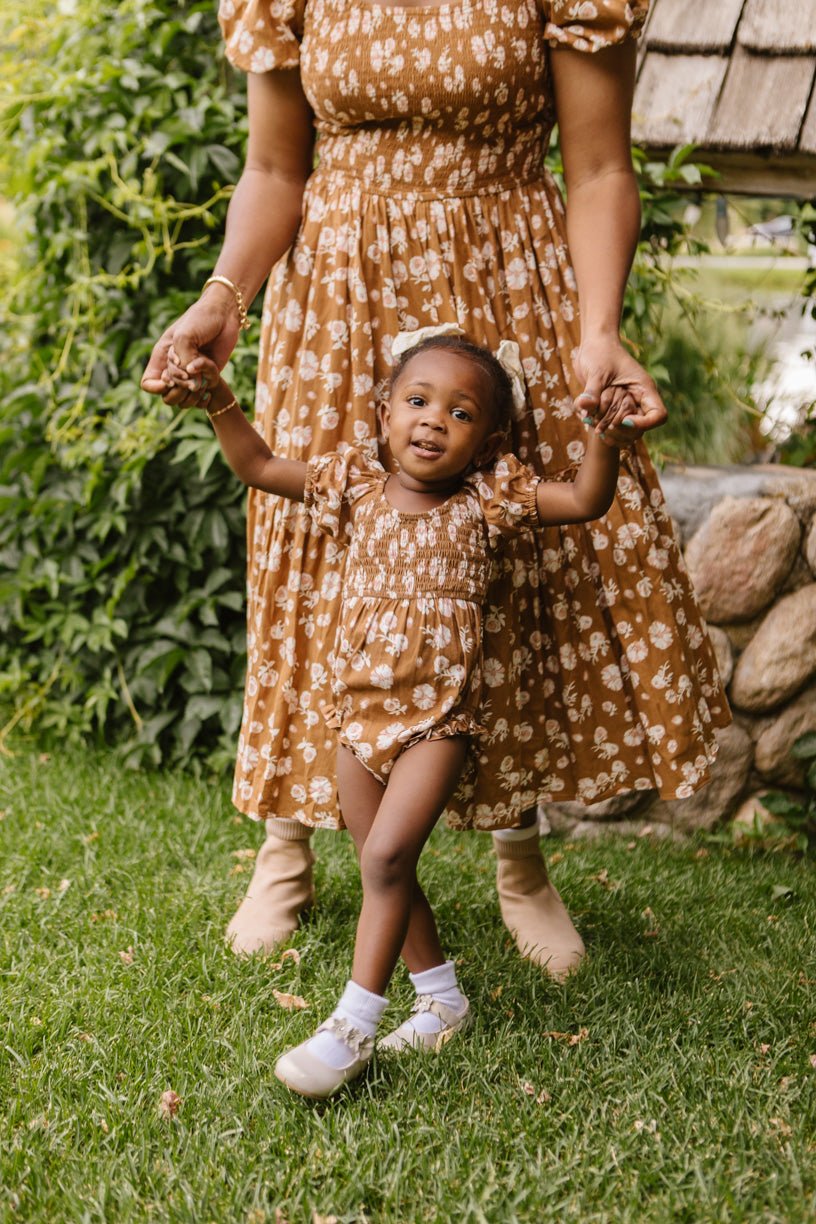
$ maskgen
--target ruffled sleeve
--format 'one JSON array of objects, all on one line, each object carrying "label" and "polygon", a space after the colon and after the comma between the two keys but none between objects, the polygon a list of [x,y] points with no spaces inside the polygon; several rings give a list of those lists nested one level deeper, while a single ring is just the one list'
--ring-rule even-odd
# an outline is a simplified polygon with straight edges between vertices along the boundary
[{"label": "ruffled sleeve", "polygon": [[220,0],[218,14],[228,60],[238,69],[250,73],[262,73],[275,69],[298,67],[303,24],[303,16],[306,0]]},{"label": "ruffled sleeve", "polygon": [[332,452],[314,457],[308,461],[304,499],[304,506],[309,518],[311,529],[347,544],[353,506],[359,498],[383,482],[387,474],[380,464],[368,459],[360,449],[350,448],[343,453]]},{"label": "ruffled sleeve", "polygon": [[545,28],[545,37],[553,48],[565,46],[577,51],[594,52],[639,36],[648,12],[649,0],[553,0],[544,7],[550,9]]},{"label": "ruffled sleeve", "polygon": [[476,473],[468,479],[479,499],[488,529],[489,543],[492,548],[500,547],[503,540],[511,538],[523,532],[537,529],[540,525],[536,497],[540,477],[533,469],[523,464],[513,455],[506,455],[499,458],[489,470]]}]

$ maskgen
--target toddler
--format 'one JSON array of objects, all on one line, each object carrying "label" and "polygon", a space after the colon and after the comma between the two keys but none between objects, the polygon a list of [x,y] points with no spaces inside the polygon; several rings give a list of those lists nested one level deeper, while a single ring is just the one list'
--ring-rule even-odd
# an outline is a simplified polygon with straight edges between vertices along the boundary
[{"label": "toddler", "polygon": [[[363,891],[351,977],[334,1012],[307,1041],[279,1057],[275,1075],[292,1090],[312,1098],[325,1098],[362,1073],[371,1058],[389,981],[401,954],[419,996],[411,1016],[380,1043],[380,1048],[436,1050],[470,1022],[469,1005],[458,985],[453,962],[445,960],[431,908],[417,880],[416,868],[423,846],[458,782],[472,737],[478,737],[481,688],[481,611],[495,554],[510,537],[551,525],[590,521],[604,514],[613,502],[619,468],[619,445],[626,441],[623,405],[602,434],[590,430],[584,458],[573,483],[547,482],[510,454],[499,455],[516,396],[525,392],[497,357],[447,327],[397,337],[389,403],[382,410],[381,427],[396,470],[392,473],[355,448],[317,456],[307,463],[276,458],[245,418],[214,365],[198,359],[196,366],[215,388],[200,394],[230,467],[247,485],[305,503],[311,527],[347,545],[341,617],[333,657],[332,703],[323,712],[337,734],[337,783],[340,808],[360,859]],[[190,376],[171,363],[167,376],[183,381]],[[500,356],[516,348],[504,342]]]}]

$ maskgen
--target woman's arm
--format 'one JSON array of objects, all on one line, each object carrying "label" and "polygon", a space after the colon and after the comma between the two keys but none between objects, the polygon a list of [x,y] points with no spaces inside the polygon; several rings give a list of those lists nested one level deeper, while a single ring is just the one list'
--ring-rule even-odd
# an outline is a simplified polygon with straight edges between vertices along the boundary
[{"label": "woman's arm", "polygon": [[621,443],[663,423],[667,414],[653,381],[622,345],[619,332],[625,286],[638,240],[640,221],[639,194],[631,160],[630,123],[636,54],[634,44],[630,42],[591,54],[560,47],[550,52],[567,196],[567,228],[571,257],[577,280],[581,323],[581,342],[575,369],[584,382],[580,408],[595,415],[599,432],[611,424],[611,415],[624,405],[635,426],[619,438]]},{"label": "woman's arm", "polygon": [[232,392],[224,380],[219,381],[206,408],[225,457],[232,470],[244,484],[297,501],[304,500],[307,466],[305,462],[283,459],[274,455],[235,403]]},{"label": "woman's arm", "polygon": [[614,499],[619,471],[619,449],[590,431],[585,456],[573,483],[541,480],[538,485],[536,499],[541,526],[563,525],[568,523],[587,522],[600,517],[610,508]]},{"label": "woman's arm", "polygon": [[[228,277],[241,291],[247,304],[251,302],[276,262],[292,244],[300,222],[304,187],[312,168],[314,140],[313,116],[302,89],[298,68],[248,76],[249,140],[245,166],[229,205],[225,239],[213,273]],[[200,354],[207,354],[222,369],[233,351],[239,332],[235,297],[229,288],[217,283],[209,286],[199,299],[163,334],[154,348],[141,384],[143,389],[162,396],[170,403],[182,402],[187,390],[182,387],[169,388],[162,378],[171,344],[185,369]]]}]

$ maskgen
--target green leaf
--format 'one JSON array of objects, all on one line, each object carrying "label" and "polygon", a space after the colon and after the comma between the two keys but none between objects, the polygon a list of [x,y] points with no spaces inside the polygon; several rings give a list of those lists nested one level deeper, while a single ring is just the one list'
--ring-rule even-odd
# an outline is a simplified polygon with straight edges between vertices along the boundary
[{"label": "green leaf", "polygon": [[810,731],[798,737],[795,741],[791,749],[791,755],[796,758],[806,760],[816,757],[816,731]]}]

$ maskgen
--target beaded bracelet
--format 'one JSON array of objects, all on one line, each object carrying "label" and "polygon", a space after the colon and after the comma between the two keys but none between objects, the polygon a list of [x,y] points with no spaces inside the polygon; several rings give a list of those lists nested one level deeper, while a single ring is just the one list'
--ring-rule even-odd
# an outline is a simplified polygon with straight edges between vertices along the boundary
[{"label": "beaded bracelet", "polygon": [[225,406],[218,409],[212,412],[207,412],[208,419],[212,420],[221,415],[226,413],[234,408],[238,407],[238,403],[237,398],[233,398],[232,401]]},{"label": "beaded bracelet", "polygon": [[231,280],[227,277],[219,274],[209,277],[206,281],[203,287],[202,292],[210,285],[216,283],[221,284],[230,289],[234,296],[238,313],[239,321],[239,330],[244,331],[249,330],[250,324],[243,294],[240,288]]}]

